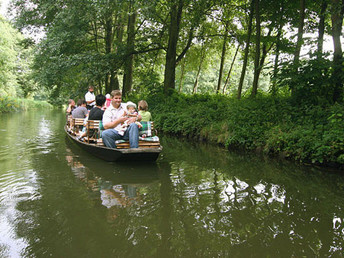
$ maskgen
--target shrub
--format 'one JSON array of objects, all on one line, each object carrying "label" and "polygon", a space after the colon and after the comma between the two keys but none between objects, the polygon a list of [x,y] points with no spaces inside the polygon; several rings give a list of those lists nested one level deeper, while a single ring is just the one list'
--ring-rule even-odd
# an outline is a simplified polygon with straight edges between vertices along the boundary
[{"label": "shrub", "polygon": [[284,156],[303,162],[322,164],[329,163],[344,164],[344,106],[340,104],[330,105],[322,105],[306,104],[295,106],[293,100],[287,97],[276,97],[260,95],[255,99],[247,98],[239,100],[221,95],[193,95],[173,94],[167,98],[161,92],[144,97],[149,103],[150,109],[157,128],[167,133],[209,140],[223,144],[230,148],[237,147],[253,150],[258,149],[272,155],[283,153]]},{"label": "shrub", "polygon": [[26,99],[18,99],[6,96],[0,96],[0,113],[16,112],[16,111],[32,109],[45,107],[43,108],[52,108],[52,106],[48,103],[44,101],[37,101]]}]

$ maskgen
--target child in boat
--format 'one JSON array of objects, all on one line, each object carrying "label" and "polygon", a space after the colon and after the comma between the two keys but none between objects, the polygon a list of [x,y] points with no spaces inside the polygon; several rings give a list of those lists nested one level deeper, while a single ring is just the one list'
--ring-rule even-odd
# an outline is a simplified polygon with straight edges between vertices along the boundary
[{"label": "child in boat", "polygon": [[106,99],[106,103],[104,107],[105,107],[105,109],[109,107],[111,103],[112,99],[110,95],[111,94],[107,94],[105,95]]},{"label": "child in boat", "polygon": [[[130,101],[128,101],[126,105],[126,110],[123,116],[130,117],[136,117],[138,116],[138,112],[136,110],[136,104]],[[129,125],[126,120],[122,125],[118,132],[119,135],[123,136]],[[141,123],[137,121],[135,123],[137,124],[139,128],[142,127]]]},{"label": "child in boat", "polygon": [[144,100],[142,100],[138,102],[138,108],[139,112],[138,113],[142,116],[142,120],[140,121],[150,121],[152,118],[151,114],[148,110],[148,103]]}]

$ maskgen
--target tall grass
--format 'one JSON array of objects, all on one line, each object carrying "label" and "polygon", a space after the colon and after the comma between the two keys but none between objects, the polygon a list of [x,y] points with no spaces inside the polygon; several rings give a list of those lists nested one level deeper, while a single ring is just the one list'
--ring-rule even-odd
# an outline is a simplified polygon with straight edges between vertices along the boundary
[{"label": "tall grass", "polygon": [[53,108],[53,106],[47,102],[45,101],[36,101],[28,99],[21,99],[5,96],[0,96],[0,113],[6,113],[10,112],[23,111],[31,109],[46,108]]}]

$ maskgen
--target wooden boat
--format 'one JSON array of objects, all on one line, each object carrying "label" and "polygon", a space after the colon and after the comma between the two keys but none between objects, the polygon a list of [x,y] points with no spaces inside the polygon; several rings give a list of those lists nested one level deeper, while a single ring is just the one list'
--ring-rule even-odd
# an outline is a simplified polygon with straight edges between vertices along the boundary
[{"label": "wooden boat", "polygon": [[89,137],[88,130],[99,130],[99,121],[91,120],[87,121],[87,137],[85,137],[83,141],[80,140],[78,130],[77,128],[83,124],[83,119],[78,119],[68,118],[67,124],[66,124],[64,129],[69,139],[83,149],[87,151],[97,157],[104,160],[109,161],[132,161],[151,162],[156,161],[158,157],[162,150],[162,147],[159,142],[155,142],[150,145],[146,142],[141,144],[144,145],[139,144],[139,148],[128,148],[127,143],[123,143],[121,148],[117,148],[115,149],[106,147],[102,142],[101,139],[97,139]]}]

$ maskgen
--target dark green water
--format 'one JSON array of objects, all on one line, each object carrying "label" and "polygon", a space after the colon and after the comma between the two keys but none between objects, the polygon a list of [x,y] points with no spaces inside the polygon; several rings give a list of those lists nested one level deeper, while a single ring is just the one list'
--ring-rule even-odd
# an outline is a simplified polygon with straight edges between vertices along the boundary
[{"label": "dark green water", "polygon": [[107,163],[92,156],[70,143],[64,134],[63,128],[65,116],[57,111],[38,111],[20,114],[0,115],[0,257],[241,257],[314,257],[343,257],[344,235],[344,177],[341,173],[259,158],[254,155],[244,155],[227,152],[220,148],[181,141],[175,138],[161,137],[164,149],[156,164]]}]

